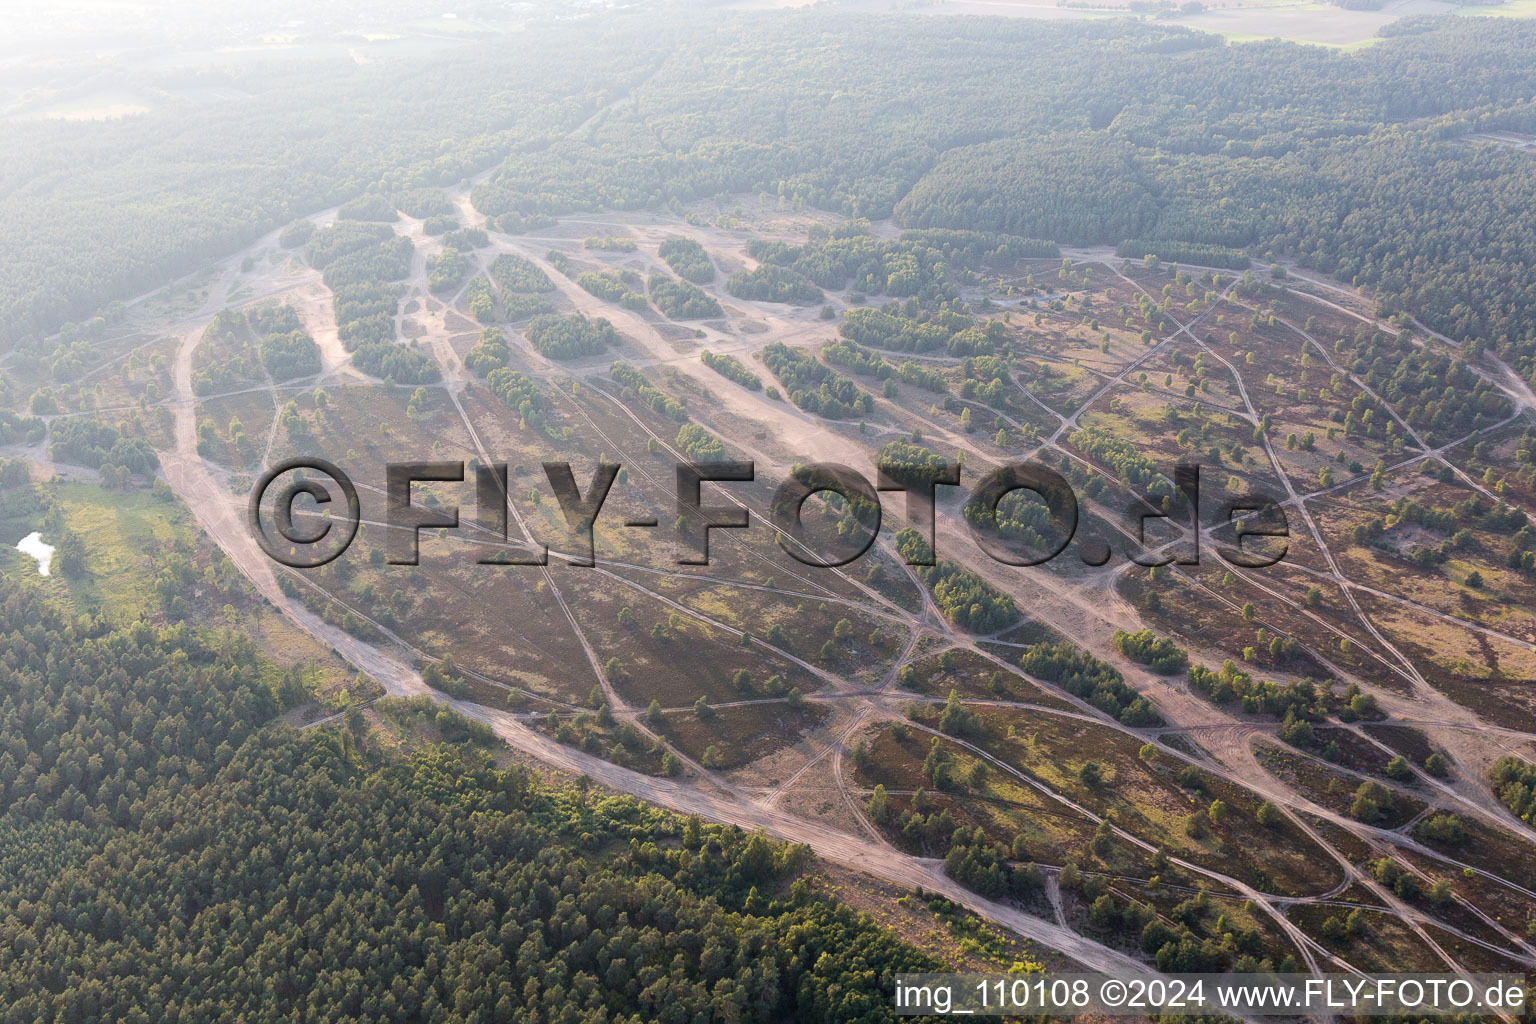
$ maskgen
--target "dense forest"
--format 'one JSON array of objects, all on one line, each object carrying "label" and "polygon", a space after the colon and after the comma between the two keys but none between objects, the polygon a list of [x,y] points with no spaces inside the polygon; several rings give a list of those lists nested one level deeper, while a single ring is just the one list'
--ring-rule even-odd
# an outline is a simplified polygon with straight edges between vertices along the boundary
[{"label": "dense forest", "polygon": [[399,195],[423,186],[449,184],[491,164],[520,141],[573,127],[593,112],[603,90],[622,89],[649,70],[637,24],[619,21],[609,30],[544,30],[535,44],[517,50],[518,88],[488,91],[485,83],[501,78],[510,55],[489,46],[455,52],[454,59],[372,64],[248,65],[221,73],[221,83],[244,98],[211,104],[180,103],[139,117],[94,123],[46,120],[7,124],[7,156],[0,179],[0,339],[11,340],[92,315],[109,299],[129,297],[221,256],[298,217],[371,193]]},{"label": "dense forest", "polygon": [[360,371],[400,384],[433,383],[441,377],[438,367],[427,355],[397,343],[394,320],[399,304],[398,290],[393,284],[409,275],[414,248],[410,238],[396,235],[387,225],[358,223],[344,220],[310,235],[303,251],[309,264],[323,271],[322,280],[332,290],[339,338]]},{"label": "dense forest", "polygon": [[696,284],[708,284],[714,280],[715,268],[703,246],[695,240],[679,237],[665,239],[658,247],[658,253],[678,275],[687,281]]},{"label": "dense forest", "polygon": [[869,414],[873,409],[873,397],[861,390],[848,378],[831,370],[819,362],[812,353],[776,342],[765,347],[762,354],[764,364],[782,383],[791,401],[801,408],[831,419],[840,419]]},{"label": "dense forest", "polygon": [[[544,271],[527,259],[511,253],[497,255],[490,268],[490,275],[501,290],[501,299],[506,318],[514,320],[553,312],[553,306],[538,293],[553,291],[555,286]],[[480,302],[480,310],[493,315],[494,304],[487,287]]]},{"label": "dense forest", "polygon": [[770,264],[764,264],[755,268],[740,270],[730,275],[726,287],[731,295],[749,300],[807,305],[821,301],[824,293],[807,278],[794,269]]},{"label": "dense forest", "polygon": [[[1536,75],[1527,59],[1536,26],[1513,19],[1409,20],[1379,45],[1348,53],[1279,42],[1225,45],[1216,37],[1157,23],[865,18],[819,12],[774,12],[679,23],[613,15],[600,30],[539,28],[514,52],[486,46],[443,60],[282,77],[254,70],[238,83],[254,96],[214,110],[181,109],[134,118],[131,125],[44,123],[11,126],[11,157],[0,176],[0,323],[13,339],[82,317],[308,212],[364,196],[391,196],[421,212],[433,208],[427,187],[456,181],[516,149],[472,197],[497,222],[603,207],[631,208],[751,192],[929,230],[973,229],[1081,244],[1126,244],[1230,266],[1249,256],[1281,255],[1376,290],[1386,310],[1405,310],[1441,332],[1498,348],[1528,373],[1536,367],[1536,274],[1531,273],[1536,165],[1510,148],[1463,144],[1471,129],[1536,130]],[[732,293],[777,301],[816,302],[817,267],[764,261],[775,270],[740,271]],[[561,134],[627,89],[632,102],[612,106],[579,137]],[[710,271],[707,254],[668,250],[690,278]],[[181,196],[177,204],[113,204],[112,195]],[[511,60],[519,62],[514,89],[486,90]],[[888,295],[884,285],[864,275],[855,286]],[[1050,255],[1045,241],[1014,255]],[[869,238],[827,240],[868,248]]]},{"label": "dense forest", "polygon": [[555,286],[544,271],[526,258],[510,253],[504,253],[497,256],[490,268],[491,275],[502,289],[509,292],[534,293],[552,291]]},{"label": "dense forest", "polygon": [[149,474],[159,467],[159,458],[151,445],[143,438],[124,435],[113,425],[94,418],[82,417],[59,420],[53,429],[49,457],[56,460],[73,463],[95,469],[111,466],[125,468],[133,473]]},{"label": "dense forest", "polygon": [[528,340],[544,356],[556,359],[569,359],[598,354],[609,346],[618,344],[618,334],[606,318],[591,319],[581,314],[562,316],[554,314],[544,314],[534,318],[525,330]]},{"label": "dense forest", "polygon": [[[918,531],[908,526],[895,536],[896,547],[902,558],[915,567],[916,574],[930,590],[936,602],[947,618],[961,628],[977,633],[995,633],[1016,622],[1018,617],[1012,596],[1000,591],[974,572],[950,561],[937,559],[934,550]],[[882,461],[882,469],[888,464]]]},{"label": "dense forest", "polygon": [[702,319],[720,317],[723,311],[717,300],[696,286],[686,281],[675,281],[663,275],[652,275],[647,284],[650,298],[664,315],[672,319]]},{"label": "dense forest", "polygon": [[611,270],[602,272],[583,272],[577,276],[577,283],[585,290],[597,297],[632,310],[645,310],[648,304],[646,298],[634,289],[642,286],[638,276],[630,271]]},{"label": "dense forest", "polygon": [[[1352,54],[1277,42],[1225,46],[1217,37],[1171,27],[1132,23],[860,21],[808,14],[741,19],[685,46],[591,135],[514,156],[474,194],[482,210],[556,213],[601,207],[630,208],[749,190],[919,228],[972,229],[1082,244],[1109,244],[1232,268],[1276,254],[1376,289],[1387,312],[1403,308],[1453,336],[1494,344],[1528,372],[1536,368],[1536,285],[1531,285],[1530,207],[1536,169],[1520,152],[1460,142],[1472,129],[1530,130],[1536,123],[1536,80],[1526,59],[1536,28],[1518,21],[1469,19],[1408,22],[1381,44]],[[734,274],[731,292],[744,298],[814,303],[813,287],[838,287],[790,260],[762,254],[763,267]],[[727,93],[700,86],[748,67],[752,86]],[[853,285],[872,294],[895,294],[866,276]],[[1027,255],[1048,256],[1055,248],[1041,242]]]},{"label": "dense forest", "polygon": [[1138,727],[1157,723],[1160,719],[1149,701],[1124,682],[1123,676],[1114,667],[1067,643],[1040,643],[1032,646],[1020,659],[1020,665],[1029,674],[1052,682],[1127,724]]},{"label": "dense forest", "polygon": [[1504,805],[1513,813],[1528,822],[1536,818],[1536,765],[1511,756],[1500,759],[1489,774],[1489,778]]},{"label": "dense forest", "polygon": [[16,585],[0,601],[5,658],[0,664],[0,930],[7,952],[0,967],[0,1021],[292,1019],[357,1022],[506,1020],[517,1011],[551,1021],[886,1020],[893,973],[936,969],[936,963],[863,917],[794,883],[810,851],[577,788],[547,788],[523,767],[499,768],[481,747],[489,732],[424,699],[379,706],[434,741],[401,746],[377,740],[354,713],[348,723],[302,733],[273,723],[282,707],[308,698],[301,672],[276,670],[235,633],[138,622],[121,627],[67,613]]},{"label": "dense forest", "polygon": [[[1360,337],[1339,339],[1334,348],[1350,359],[1349,368],[1367,383],[1402,415],[1409,426],[1424,433],[1430,439],[1442,443],[1487,428],[1509,416],[1510,402],[1487,381],[1477,376],[1464,362],[1453,362],[1445,356],[1423,352],[1408,332],[1391,339],[1375,332]],[[1363,414],[1358,423],[1353,410],[1346,414],[1345,433],[1361,432],[1385,437],[1395,424],[1374,422]]]},{"label": "dense forest", "polygon": [[524,424],[536,427],[542,425],[549,403],[547,398],[530,377],[506,367],[502,367],[490,371],[487,376],[487,387],[509,407],[517,411]]},{"label": "dense forest", "polygon": [[247,312],[246,317],[252,331],[262,338],[257,349],[263,366],[275,382],[313,375],[320,371],[322,365],[318,346],[306,331],[293,306],[265,304]]}]

